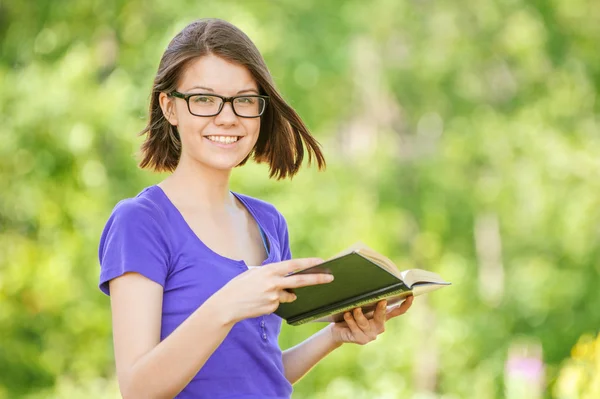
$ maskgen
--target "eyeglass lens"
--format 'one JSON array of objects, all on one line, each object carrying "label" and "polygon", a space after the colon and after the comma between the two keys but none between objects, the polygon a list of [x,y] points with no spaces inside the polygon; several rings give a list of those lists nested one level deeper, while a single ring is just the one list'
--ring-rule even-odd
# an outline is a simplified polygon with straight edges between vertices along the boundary
[{"label": "eyeglass lens", "polygon": [[[223,105],[223,99],[219,97],[207,95],[194,95],[189,98],[190,113],[200,116],[208,116],[216,114],[220,111]],[[235,113],[241,116],[254,117],[261,115],[264,110],[265,104],[265,99],[260,97],[236,97],[232,102]]]}]

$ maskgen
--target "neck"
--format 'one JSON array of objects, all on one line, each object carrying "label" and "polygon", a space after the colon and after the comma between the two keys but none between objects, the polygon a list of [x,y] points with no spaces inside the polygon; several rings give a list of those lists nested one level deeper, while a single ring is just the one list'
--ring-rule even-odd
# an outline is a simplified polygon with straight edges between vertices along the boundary
[{"label": "neck", "polygon": [[235,202],[229,190],[229,182],[231,170],[216,170],[205,166],[196,162],[186,162],[182,159],[173,173],[158,185],[179,205],[183,207],[187,207],[211,209],[223,209],[231,206],[235,206]]}]

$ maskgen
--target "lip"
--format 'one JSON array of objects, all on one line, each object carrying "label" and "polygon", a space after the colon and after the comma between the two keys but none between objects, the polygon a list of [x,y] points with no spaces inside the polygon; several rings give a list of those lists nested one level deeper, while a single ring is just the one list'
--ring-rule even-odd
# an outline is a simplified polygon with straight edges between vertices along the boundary
[{"label": "lip", "polygon": [[231,137],[238,137],[238,140],[232,143],[226,144],[227,143],[216,142],[209,139],[208,136],[212,136],[214,135],[210,135],[206,135],[202,137],[207,140],[209,143],[218,147],[225,148],[231,148],[233,147],[241,141],[244,137],[245,136],[231,135],[225,135],[219,134],[221,135],[215,135],[214,136]]},{"label": "lip", "polygon": [[202,137],[216,136],[229,137],[245,137],[240,135],[234,134],[206,134]]}]

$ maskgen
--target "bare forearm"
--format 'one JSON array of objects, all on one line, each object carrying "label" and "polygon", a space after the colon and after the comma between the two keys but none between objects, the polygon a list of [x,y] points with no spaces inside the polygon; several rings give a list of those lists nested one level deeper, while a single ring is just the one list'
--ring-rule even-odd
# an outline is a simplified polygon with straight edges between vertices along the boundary
[{"label": "bare forearm", "polygon": [[125,399],[132,398],[172,398],[180,392],[194,377],[225,338],[233,326],[228,320],[219,317],[219,310],[217,302],[210,299],[199,308],[171,334],[148,353],[139,359],[125,375],[124,381],[120,381],[122,393]]},{"label": "bare forearm", "polygon": [[337,343],[333,340],[329,326],[324,328],[303,342],[283,352],[283,360],[285,375],[288,381],[293,384],[299,380],[315,365],[323,358],[341,345],[341,343]]}]

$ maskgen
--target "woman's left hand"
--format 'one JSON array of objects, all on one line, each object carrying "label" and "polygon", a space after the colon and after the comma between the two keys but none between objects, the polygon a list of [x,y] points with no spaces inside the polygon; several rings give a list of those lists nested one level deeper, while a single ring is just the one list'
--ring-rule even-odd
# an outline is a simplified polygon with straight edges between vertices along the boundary
[{"label": "woman's left hand", "polygon": [[372,319],[367,319],[362,312],[360,307],[344,314],[344,321],[336,323],[332,323],[329,327],[334,341],[338,345],[344,343],[355,343],[360,345],[364,345],[376,339],[378,335],[385,331],[385,322],[390,319],[404,314],[411,306],[414,297],[410,296],[399,306],[387,312],[386,309],[387,303],[384,299],[378,303]]}]

